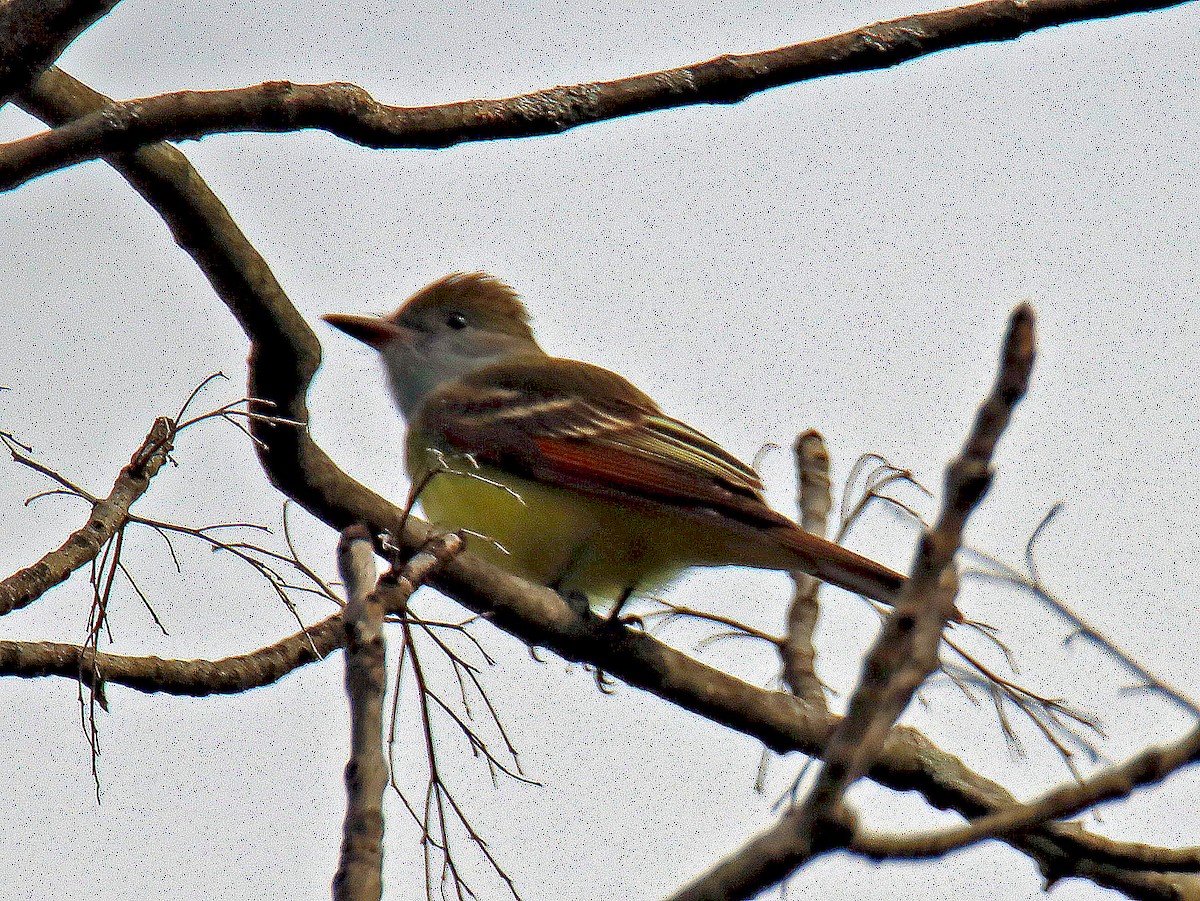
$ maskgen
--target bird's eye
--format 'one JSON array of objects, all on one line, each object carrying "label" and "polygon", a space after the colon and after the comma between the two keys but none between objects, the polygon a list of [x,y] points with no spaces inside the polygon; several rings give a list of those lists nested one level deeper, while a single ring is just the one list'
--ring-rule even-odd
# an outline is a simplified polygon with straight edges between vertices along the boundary
[{"label": "bird's eye", "polygon": [[466,327],[467,323],[467,319],[464,314],[457,312],[452,312],[447,316],[446,323],[449,327],[456,330],[460,330]]}]

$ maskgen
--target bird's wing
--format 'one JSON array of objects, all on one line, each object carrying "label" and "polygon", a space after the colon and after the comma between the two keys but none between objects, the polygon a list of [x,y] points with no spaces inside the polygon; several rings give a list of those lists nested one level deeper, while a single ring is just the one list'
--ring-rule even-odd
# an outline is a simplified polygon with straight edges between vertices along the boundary
[{"label": "bird's wing", "polygon": [[712,509],[759,526],[792,524],[764,503],[758,474],[702,433],[664,414],[653,401],[616,373],[581,362],[533,355],[482,368],[454,383],[439,388],[426,399],[415,427],[474,459],[544,483],[634,502],[647,502]]},{"label": "bird's wing", "polygon": [[667,506],[703,515],[710,512],[769,533],[792,554],[796,565],[818,578],[891,604],[905,579],[886,567],[800,528],[764,503],[757,473],[701,433],[663,413],[653,401],[617,374],[580,362],[533,355],[479,369],[457,382],[440,387],[427,398],[413,428],[445,447],[540,483],[572,489],[634,505]]}]

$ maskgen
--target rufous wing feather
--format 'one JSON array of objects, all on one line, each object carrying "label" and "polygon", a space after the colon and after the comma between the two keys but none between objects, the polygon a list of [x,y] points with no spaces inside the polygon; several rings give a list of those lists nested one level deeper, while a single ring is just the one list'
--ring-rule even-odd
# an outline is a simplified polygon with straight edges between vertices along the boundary
[{"label": "rufous wing feather", "polygon": [[754,552],[745,554],[746,565],[803,570],[827,582],[891,604],[905,578],[884,566],[804,530],[766,505],[757,474],[702,433],[666,415],[645,395],[615,373],[585,363],[535,355],[479,369],[460,382],[441,389],[425,403],[422,428],[481,463],[489,463],[543,484],[576,490],[632,506],[676,511],[742,537]]}]

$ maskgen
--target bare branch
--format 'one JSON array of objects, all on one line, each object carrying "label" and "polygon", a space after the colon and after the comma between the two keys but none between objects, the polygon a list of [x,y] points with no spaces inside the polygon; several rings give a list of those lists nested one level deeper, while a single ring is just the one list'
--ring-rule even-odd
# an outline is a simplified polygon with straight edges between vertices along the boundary
[{"label": "bare branch", "polygon": [[1150,671],[1084,619],[1043,583],[1034,563],[1033,549],[1037,538],[1059,509],[1057,505],[1044,517],[1027,544],[1026,557],[1029,574],[1023,573],[993,556],[973,548],[968,549],[972,554],[985,562],[990,569],[973,570],[974,574],[1012,584],[1029,592],[1069,623],[1075,629],[1066,641],[1070,642],[1081,638],[1097,647],[1139,680],[1138,689],[1152,691],[1168,699],[1192,716],[1200,717],[1200,706]]},{"label": "bare branch", "polygon": [[[271,684],[299,667],[323,658],[345,644],[339,613],[273,644],[248,653],[215,660],[176,660],[153,657],[137,657],[100,652],[75,645],[48,642],[0,641],[0,674],[28,678],[57,676],[89,682],[92,677],[102,682],[122,685],[144,692],[200,697],[216,694],[232,694]],[[424,579],[441,564],[440,558],[426,554],[415,558],[414,567],[401,574],[404,580],[418,577]],[[402,613],[401,592],[389,592],[385,599],[387,614]],[[451,536],[430,548],[438,554],[452,554],[456,537]]]},{"label": "bare branch", "polygon": [[0,641],[0,674],[28,678],[55,676],[81,680],[87,685],[94,679],[104,683],[119,684],[144,692],[200,697],[218,694],[234,694],[273,683],[299,667],[324,657],[344,644],[339,613],[276,643],[249,653],[215,660],[181,660],[111,654],[76,645],[48,642]]},{"label": "bare branch", "polygon": [[354,84],[300,85],[280,81],[225,91],[175,93],[121,103],[57,129],[0,146],[0,190],[8,190],[34,177],[73,164],[170,140],[192,139],[219,132],[287,132],[316,127],[365,146],[380,148],[442,148],[465,142],[557,134],[582,125],[647,112],[698,104],[735,103],[769,88],[832,75],[881,69],[948,48],[1013,39],[1040,28],[1178,5],[1182,0],[1132,3],[1127,0],[987,0],[969,5],[880,22],[821,39],[746,55],[725,55],[693,65],[604,82],[557,87],[502,100],[469,100],[435,106],[409,108],[384,105]]},{"label": "bare branch", "polygon": [[0,106],[28,86],[41,71],[52,64],[79,34],[115,7],[120,0],[8,0],[0,6]]},{"label": "bare branch", "polygon": [[[788,612],[786,637],[780,648],[784,681],[798,698],[823,710],[827,708],[824,687],[816,675],[814,667],[815,655],[813,636],[819,617],[818,593],[821,582],[811,576],[798,571],[791,574],[794,584],[793,600]],[[797,438],[794,449],[799,479],[799,502],[802,528],[822,537],[826,536],[828,515],[832,505],[829,472],[829,456],[822,437],[815,431],[808,431]]]},{"label": "bare branch", "polygon": [[[65,581],[71,573],[95,559],[101,549],[126,523],[131,505],[144,494],[153,478],[165,462],[171,449],[175,430],[174,422],[166,418],[159,418],[155,422],[145,440],[118,476],[108,496],[103,499],[92,498],[80,489],[73,491],[94,503],[87,523],[69,536],[62,546],[46,555],[36,563],[11,575],[0,583],[0,616],[27,606],[51,588]],[[14,460],[30,465],[64,483],[63,479],[23,456],[14,449],[10,449]]]},{"label": "bare branch", "polygon": [[955,616],[954,599],[959,584],[953,562],[967,519],[991,486],[991,456],[1014,408],[1026,391],[1034,357],[1033,310],[1022,304],[1012,314],[995,387],[980,409],[961,453],[946,469],[944,506],[935,528],[922,536],[909,580],[905,584],[875,646],[867,659],[859,687],[850,700],[848,713],[831,739],[811,808],[817,823],[823,807],[827,812],[837,805],[844,790],[865,771],[891,728],[921,683],[938,668],[938,649],[945,624]]},{"label": "bare branch", "polygon": [[[909,836],[856,835],[849,847],[874,859],[895,858],[924,858],[942,856],[956,849],[1058,819],[1074,816],[1104,801],[1127,797],[1138,787],[1159,782],[1179,768],[1200,761],[1200,729],[1196,729],[1171,747],[1150,749],[1140,753],[1125,763],[1105,770],[1082,782],[1057,789],[1032,802],[1016,805],[957,828]],[[1141,866],[1178,872],[1200,872],[1200,848],[1165,851],[1149,860],[1125,858],[1120,865],[1134,868]]]},{"label": "bare branch", "polygon": [[[340,862],[333,884],[334,901],[378,901],[382,894],[383,823],[382,798],[389,781],[388,761],[383,748],[383,708],[386,691],[384,635],[385,609],[400,614],[405,644],[414,667],[418,667],[408,616],[408,603],[414,591],[437,569],[462,550],[463,540],[455,534],[439,536],[398,570],[391,570],[375,585],[373,536],[364,524],[344,529],[338,548],[339,569],[349,597],[341,616],[346,639],[346,689],[351,709],[351,757],[344,771],[348,800]],[[429,746],[431,766],[435,768],[432,741]]]},{"label": "bare branch", "polygon": [[383,631],[384,607],[375,589],[376,576],[372,537],[365,525],[344,529],[338,547],[338,567],[347,590],[347,603],[341,615],[346,639],[345,666],[345,686],[350,705],[351,735],[351,755],[345,769],[347,804],[339,865],[333,881],[333,901],[377,901],[382,897],[383,822],[382,799],[389,779],[382,744],[382,712],[386,688],[385,673],[386,649]]},{"label": "bare branch", "polygon": [[946,468],[944,505],[936,527],[922,535],[910,575],[865,662],[858,686],[850,699],[847,712],[831,734],[813,790],[804,804],[785,813],[780,822],[683,889],[673,901],[709,901],[750,898],[777,882],[822,851],[845,844],[855,831],[841,802],[847,788],[866,772],[881,750],[890,730],[924,680],[938,669],[942,631],[955,614],[954,600],[958,584],[954,560],[967,519],[991,486],[991,455],[1028,383],[1034,356],[1033,311],[1023,303],[1012,313],[996,383],[977,413],[975,423],[959,456]]},{"label": "bare branch", "polygon": [[[433,578],[432,585],[532,647],[547,647],[566,659],[587,663],[699,715],[755,737],[774,750],[819,754],[836,720],[807,712],[788,694],[764,691],[705,665],[641,633],[609,631],[597,635],[551,591],[534,587],[464,552]],[[251,340],[249,395],[272,402],[269,410],[295,421],[308,421],[305,393],[320,358],[317,340],[226,210],[181,153],[163,144],[108,160],[166,220],[178,244],[190,253]],[[388,531],[411,552],[421,548],[431,533],[426,525],[413,517],[401,524],[401,510],[345,475],[315,443],[307,430],[257,423],[260,460],[273,483],[311,513],[338,531],[356,521],[366,521],[374,531]],[[974,817],[1014,804],[1013,796],[909,728],[895,727],[869,775],[882,784],[901,791],[918,790],[934,805]],[[1091,855],[1103,853],[1108,843],[1078,828],[1053,825],[1004,839],[1034,858],[1047,874],[1080,876],[1136,897],[1166,901],[1177,897],[1173,883],[1163,878],[1096,864]],[[21,100],[23,107],[53,124],[103,109],[108,99],[53,68]],[[126,658],[115,658],[126,664],[134,688],[206,695],[236,680],[215,672],[218,687],[168,671],[160,684]],[[28,661],[31,646],[0,645],[0,672],[12,670],[12,660]],[[288,670],[271,666],[255,684],[265,684]],[[309,656],[311,651],[288,646],[291,654]],[[24,668],[22,675],[42,675],[36,668]]]},{"label": "bare branch", "polygon": [[1000,675],[947,636],[943,636],[943,643],[966,663],[966,668],[943,661],[941,667],[944,674],[970,697],[967,684],[981,687],[992,701],[1004,736],[1014,748],[1021,749],[1003,706],[1006,700],[1028,718],[1060,756],[1071,773],[1080,779],[1079,772],[1074,762],[1074,753],[1067,742],[1083,750],[1094,763],[1098,758],[1098,753],[1087,731],[1104,738],[1103,728],[1097,719],[1074,709],[1063,700],[1040,695]]}]

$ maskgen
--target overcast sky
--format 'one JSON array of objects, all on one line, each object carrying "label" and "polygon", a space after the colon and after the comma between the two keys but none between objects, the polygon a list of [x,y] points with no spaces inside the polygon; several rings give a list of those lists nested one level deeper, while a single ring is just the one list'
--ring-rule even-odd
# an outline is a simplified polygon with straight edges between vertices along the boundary
[{"label": "overcast sky", "polygon": [[[892,69],[781,88],[731,107],[697,107],[590,126],[561,136],[423,152],[364,150],[323,134],[217,136],[183,146],[304,313],[386,311],[447,271],[487,269],[523,293],[548,351],[612,367],[744,459],[811,426],[827,436],[838,485],[859,453],[877,451],[936,487],[992,374],[1008,310],[1028,298],[1039,313],[1040,353],[1032,387],[999,451],[997,485],[970,527],[969,542],[1019,564],[1027,536],[1055,502],[1066,506],[1038,544],[1046,581],[1156,673],[1197,698],[1200,564],[1196,467],[1200,266],[1199,6],[1174,10],[1052,29],[1009,43],[946,52]],[[347,731],[340,656],[241,697],[186,701],[110,688],[111,712],[101,717],[103,803],[96,804],[74,685],[64,680],[0,681],[9,830],[0,846],[0,898],[313,898],[327,893],[340,837]],[[414,9],[372,3],[125,2],[67,51],[64,69],[118,98],[282,79],[355,81],[386,102],[416,104],[513,93],[635,73],[817,37],[924,8],[902,3],[670,4],[467,3]],[[95,162],[37,180],[3,198],[0,265],[7,296],[0,348],[0,422],[71,478],[102,494],[158,414],[170,413],[207,373],[229,374],[202,402],[213,407],[244,392],[246,339],[149,207],[106,167]],[[756,743],[624,686],[603,697],[582,668],[531,660],[522,644],[485,626],[479,633],[501,662],[486,676],[538,788],[491,784],[478,762],[447,741],[449,777],[528,901],[661,897],[773,820],[769,805],[803,762],[796,754],[774,764],[767,795],[753,794]],[[171,634],[163,638],[128,587],[120,587],[111,612],[116,651],[186,658],[243,652],[295,631],[290,614],[243,568],[187,545],[178,576],[156,535],[132,534],[125,554]],[[1102,715],[1110,760],[1179,735],[1189,724],[1164,702],[1122,692],[1129,679],[1084,645],[1064,646],[1065,624],[1020,594],[969,580],[959,602],[968,614],[997,626],[1022,663],[1021,681]],[[397,450],[403,434],[370,351],[317,323],[327,356],[311,396],[314,434],[348,472],[398,500],[407,492]],[[934,864],[874,866],[833,854],[794,879],[795,898],[1039,898],[1041,882],[1028,859],[994,843]],[[248,519],[277,525],[281,509],[242,435],[213,423],[186,435],[138,510],[189,524]],[[1026,798],[1069,777],[1042,741],[1022,725],[1027,759],[1007,749],[990,709],[972,706],[943,682],[906,718],[973,767]],[[47,481],[11,463],[0,468],[0,571],[25,566],[83,522],[87,510],[60,497],[21,507]],[[1197,845],[1195,771],[1087,819],[1096,832],[1170,846]],[[716,570],[680,582],[668,598],[779,630],[789,594],[785,578]],[[846,697],[876,619],[855,597],[828,589],[819,641],[821,675]],[[90,596],[80,577],[0,624],[4,637],[80,641]],[[417,898],[422,881],[416,832],[394,797],[388,805],[387,897]],[[866,824],[881,829],[954,821],[916,799],[860,785],[851,796]],[[882,511],[856,529],[851,544],[896,566],[907,566],[913,530]],[[775,660],[752,645],[728,644],[696,653],[762,684],[776,672]],[[335,535],[297,510],[295,523],[306,557],[330,574]],[[762,463],[771,502],[791,513],[794,478],[787,453],[775,452]],[[0,117],[6,140],[41,127],[10,107]],[[1058,899],[1101,898],[1102,890],[1074,880],[1053,889]],[[703,630],[673,628],[662,637],[690,651]],[[504,899],[504,886],[477,870],[480,898]],[[408,784],[419,786],[422,758],[406,740]],[[424,593],[421,610],[453,616],[454,607]],[[315,600],[300,606],[310,623],[330,612]]]}]

